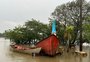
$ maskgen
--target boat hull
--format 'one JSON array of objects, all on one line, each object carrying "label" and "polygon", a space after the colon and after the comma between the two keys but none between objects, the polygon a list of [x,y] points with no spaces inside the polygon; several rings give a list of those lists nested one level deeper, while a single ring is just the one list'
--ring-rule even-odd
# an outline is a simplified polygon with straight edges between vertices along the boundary
[{"label": "boat hull", "polygon": [[10,46],[10,50],[13,51],[23,53],[30,54],[34,53],[39,54],[41,50],[41,47],[39,48],[27,49],[23,50],[25,49],[19,49],[11,47]]},{"label": "boat hull", "polygon": [[56,53],[58,49],[59,45],[59,41],[57,37],[54,35],[52,35],[47,38],[43,40],[36,44],[36,47],[41,47],[42,48],[41,53],[43,52],[45,54],[52,56],[56,55]]}]

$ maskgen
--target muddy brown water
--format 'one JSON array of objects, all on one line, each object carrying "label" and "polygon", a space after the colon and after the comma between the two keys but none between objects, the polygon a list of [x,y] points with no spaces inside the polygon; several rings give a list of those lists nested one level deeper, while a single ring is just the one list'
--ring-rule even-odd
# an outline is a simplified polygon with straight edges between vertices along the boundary
[{"label": "muddy brown water", "polygon": [[54,57],[42,56],[38,56],[32,57],[32,55],[24,54],[10,51],[9,47],[10,43],[10,40],[7,40],[3,38],[0,38],[0,62],[90,62],[90,47],[84,47],[84,52],[85,50],[88,54],[88,56],[86,57],[82,57],[71,54],[67,54],[67,53],[62,55],[58,55]]}]

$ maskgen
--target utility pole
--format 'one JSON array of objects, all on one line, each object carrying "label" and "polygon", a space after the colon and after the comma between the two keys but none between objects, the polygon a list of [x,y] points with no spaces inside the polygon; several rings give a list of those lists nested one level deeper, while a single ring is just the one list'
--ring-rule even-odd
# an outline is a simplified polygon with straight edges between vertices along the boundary
[{"label": "utility pole", "polygon": [[80,19],[79,25],[80,23],[80,51],[82,51],[82,40],[83,42],[82,37],[82,20],[83,22],[82,17],[82,0],[79,0],[80,12],[80,17],[79,21]]}]

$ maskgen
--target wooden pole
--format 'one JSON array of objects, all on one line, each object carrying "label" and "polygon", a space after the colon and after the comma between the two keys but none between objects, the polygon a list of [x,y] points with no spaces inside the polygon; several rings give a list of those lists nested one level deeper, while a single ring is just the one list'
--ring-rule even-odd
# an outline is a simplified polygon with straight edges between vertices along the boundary
[{"label": "wooden pole", "polygon": [[82,0],[79,0],[80,10],[80,23],[79,21],[80,25],[80,51],[82,51]]}]

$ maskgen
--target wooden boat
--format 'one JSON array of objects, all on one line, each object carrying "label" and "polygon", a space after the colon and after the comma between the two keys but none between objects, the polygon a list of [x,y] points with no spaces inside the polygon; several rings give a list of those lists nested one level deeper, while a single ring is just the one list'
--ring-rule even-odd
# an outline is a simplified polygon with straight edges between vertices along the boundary
[{"label": "wooden boat", "polygon": [[37,47],[41,47],[42,48],[41,53],[43,53],[47,55],[53,56],[57,54],[57,51],[59,46],[59,42],[58,38],[54,35],[50,35],[50,36],[42,40],[38,43],[36,45]]},{"label": "wooden boat", "polygon": [[10,50],[17,52],[30,54],[35,53],[35,54],[39,54],[41,50],[41,47],[37,48],[38,47],[28,48],[24,47],[16,45],[17,46],[13,45],[10,45]]}]

